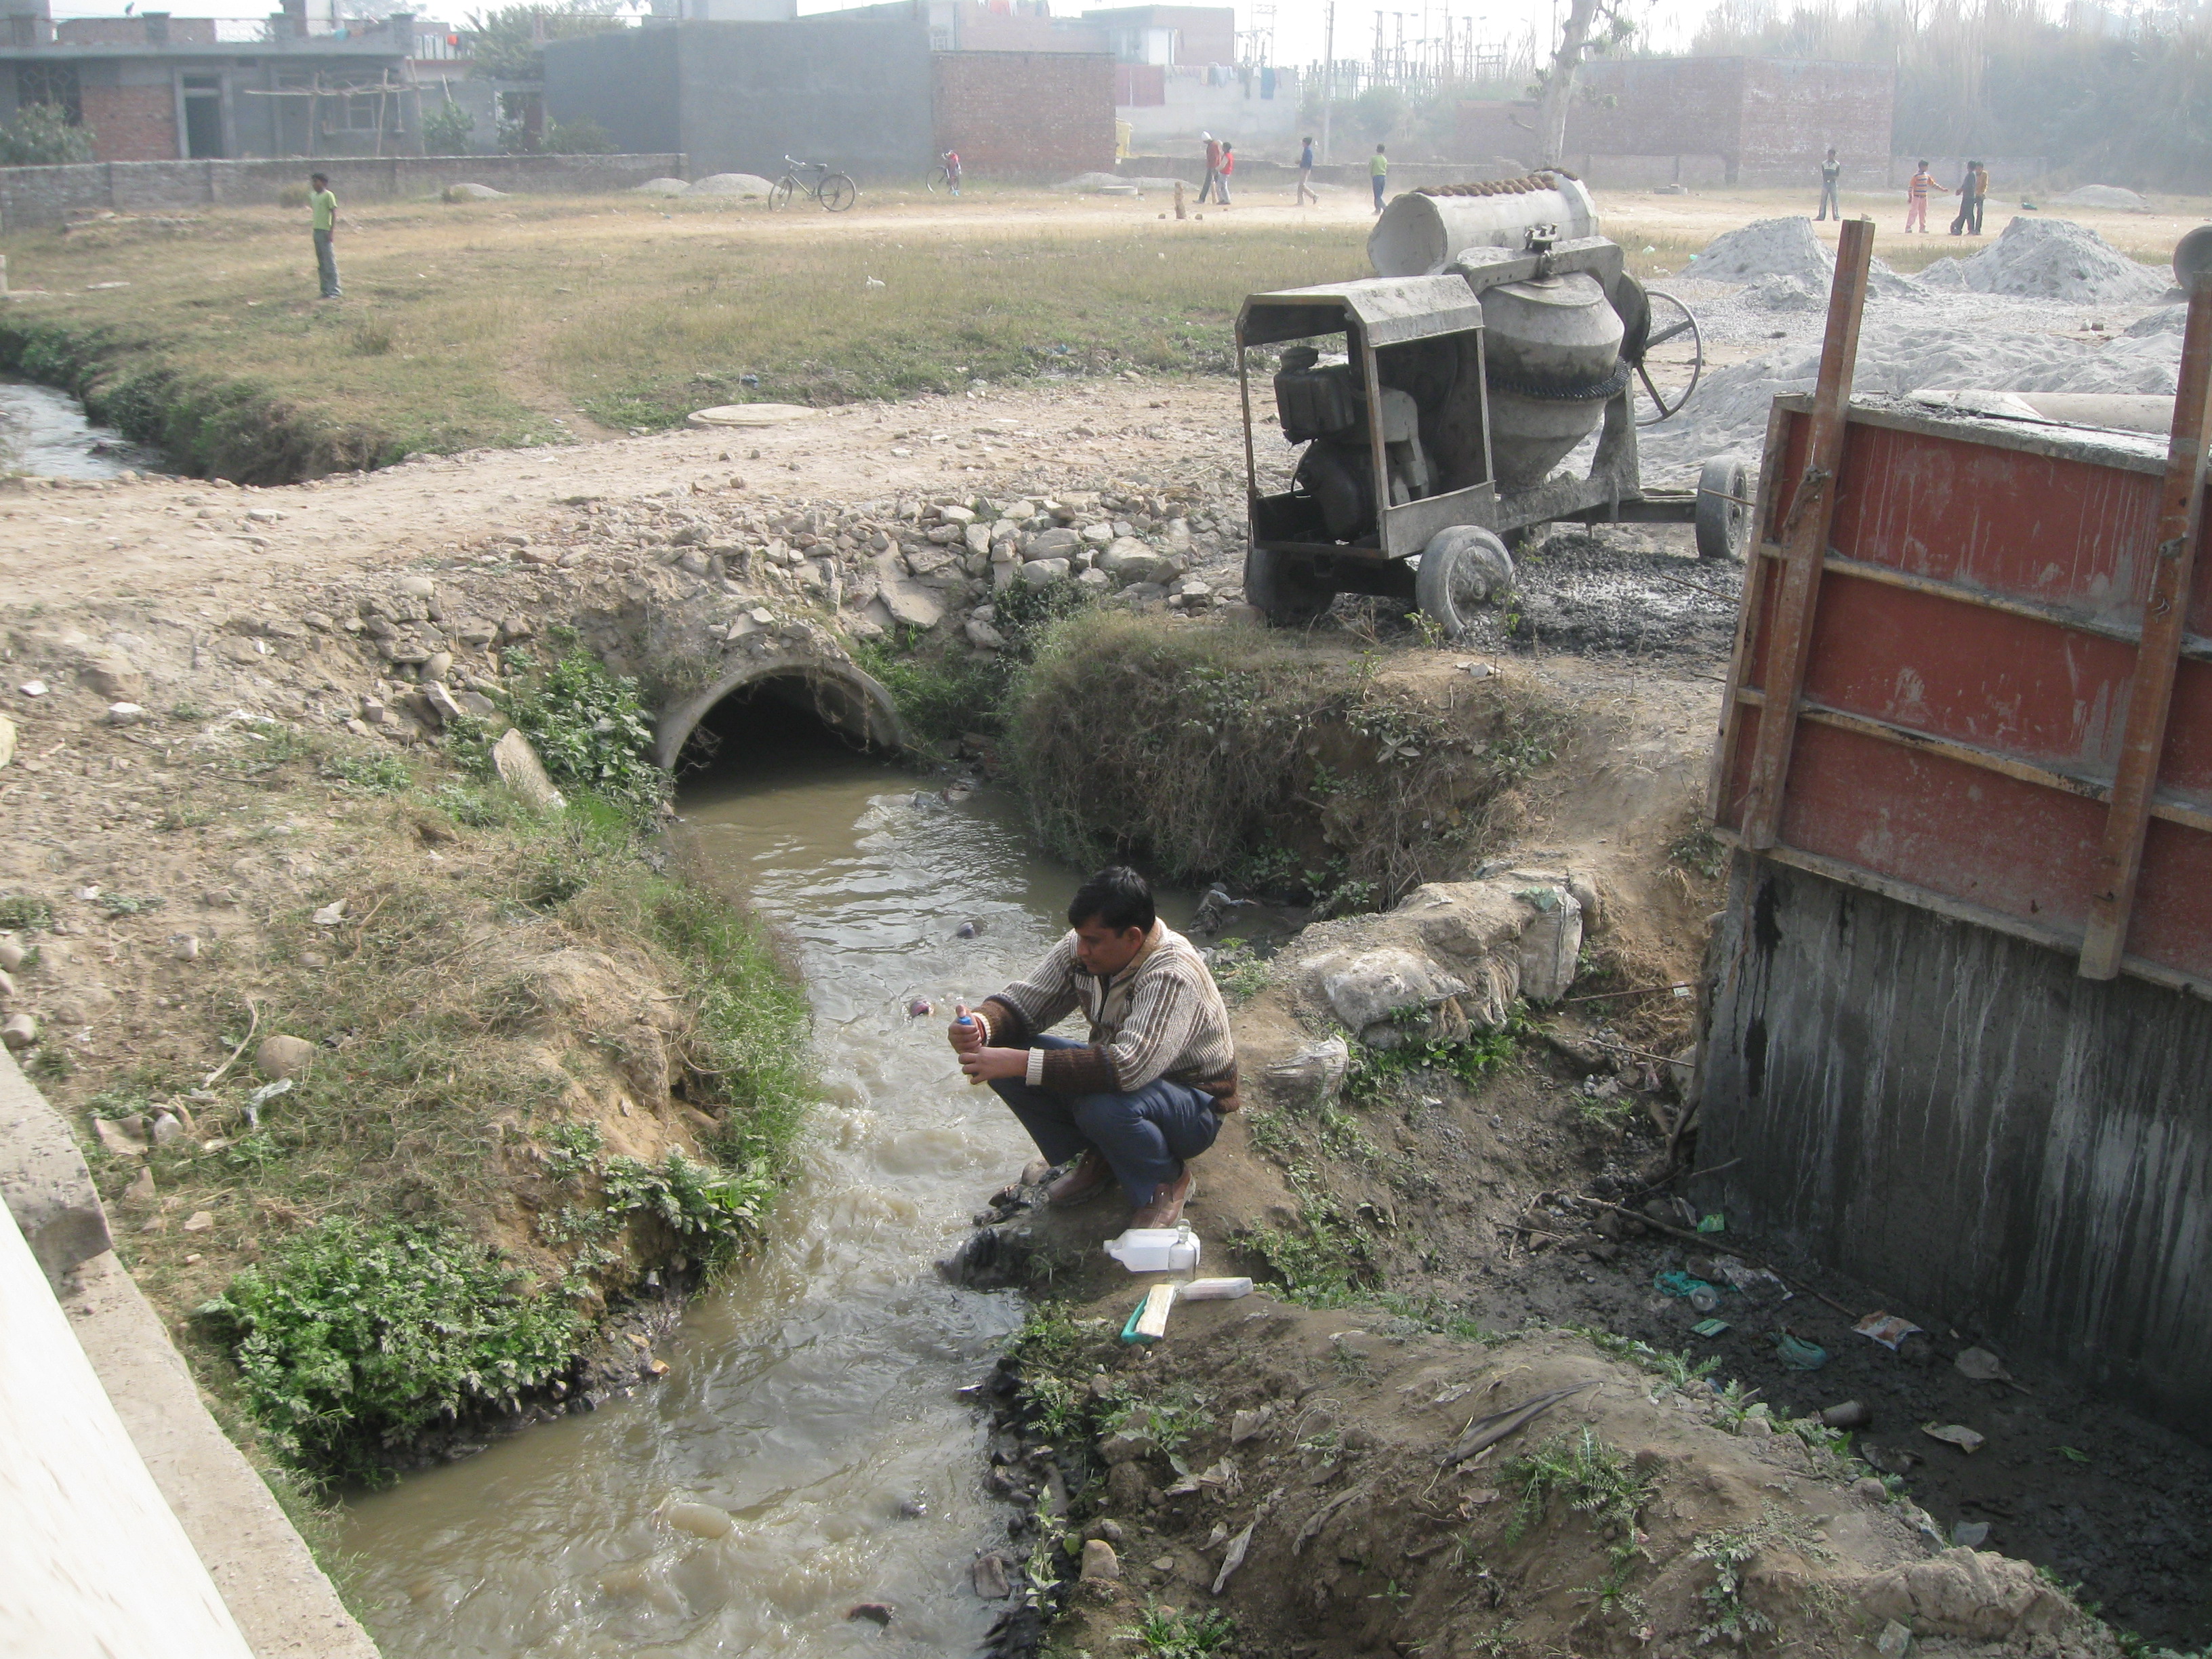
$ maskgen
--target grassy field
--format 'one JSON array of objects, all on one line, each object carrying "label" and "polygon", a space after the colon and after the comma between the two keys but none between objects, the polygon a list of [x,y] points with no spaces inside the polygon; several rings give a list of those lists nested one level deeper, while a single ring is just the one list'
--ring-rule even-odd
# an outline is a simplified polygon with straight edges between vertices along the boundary
[{"label": "grassy field", "polygon": [[[395,460],[406,453],[551,443],[666,426],[702,404],[751,399],[830,403],[949,389],[974,378],[1225,368],[1234,309],[1249,291],[1364,275],[1367,216],[1340,203],[1304,217],[1265,198],[1210,218],[1174,222],[1158,203],[982,189],[957,204],[881,191],[834,219],[810,208],[772,216],[757,204],[610,197],[365,204],[341,219],[344,301],[319,304],[301,211],[260,208],[113,220],[0,237],[18,298],[0,319],[0,363],[84,393],[96,414],[200,470],[262,483]],[[1805,206],[1785,191],[1603,198],[1607,225],[1640,274],[1676,273],[1721,229]],[[2137,257],[2162,262],[2179,221],[2100,216],[2100,229]],[[1973,245],[1884,234],[1878,252],[1904,270]]]},{"label": "grassy field", "polygon": [[227,425],[232,447],[254,447],[256,429],[289,423],[354,465],[422,451],[545,442],[670,424],[701,404],[750,398],[841,403],[1039,373],[1206,368],[1226,363],[1227,326],[1245,293],[1359,272],[1365,221],[1256,226],[1160,220],[1133,203],[1119,214],[1048,215],[1054,198],[972,200],[939,213],[889,205],[838,219],[622,198],[369,204],[348,213],[338,246],[348,297],[328,306],[313,300],[312,255],[297,211],[233,209],[179,221],[123,220],[0,240],[15,288],[49,290],[16,301],[8,318],[27,373],[91,388],[111,416],[189,450],[190,432],[145,430],[165,410],[186,410],[188,425]]}]

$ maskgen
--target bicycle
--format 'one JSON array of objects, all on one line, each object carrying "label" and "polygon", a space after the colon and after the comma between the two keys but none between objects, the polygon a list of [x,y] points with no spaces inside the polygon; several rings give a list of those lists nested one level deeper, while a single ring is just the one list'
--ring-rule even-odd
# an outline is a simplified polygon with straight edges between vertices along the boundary
[{"label": "bicycle", "polygon": [[942,191],[958,196],[963,174],[953,169],[949,161],[941,160],[930,176],[927,183],[927,189],[933,193]]},{"label": "bicycle", "polygon": [[[787,155],[785,159],[788,171],[771,187],[767,202],[771,210],[788,206],[795,196],[802,192],[817,202],[827,212],[847,210],[857,198],[858,188],[847,174],[831,171],[828,164],[798,161]],[[810,172],[820,176],[808,180],[798,176],[800,172]]]}]

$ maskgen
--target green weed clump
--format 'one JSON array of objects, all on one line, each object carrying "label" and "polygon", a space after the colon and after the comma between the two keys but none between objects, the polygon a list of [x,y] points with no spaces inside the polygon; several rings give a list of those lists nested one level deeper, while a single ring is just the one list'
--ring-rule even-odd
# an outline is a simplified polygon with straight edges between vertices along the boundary
[{"label": "green weed clump", "polygon": [[373,1228],[340,1218],[288,1239],[265,1264],[247,1268],[198,1312],[237,1360],[249,1408],[282,1454],[302,1468],[331,1479],[378,1479],[391,1452],[429,1425],[477,1411],[512,1409],[524,1392],[546,1385],[569,1366],[582,1332],[578,1313],[560,1300],[533,1294],[495,1254],[448,1227],[398,1225]]},{"label": "green weed clump", "polygon": [[1188,1612],[1149,1604],[1136,1626],[1120,1632],[1120,1640],[1135,1643],[1144,1659],[1206,1659],[1231,1650],[1236,1635],[1235,1619],[1223,1608],[1211,1608]]},{"label": "green weed clump", "polygon": [[1642,1550],[1638,1542],[1638,1516],[1650,1495],[1649,1486],[1626,1455],[1586,1425],[1578,1432],[1564,1432],[1505,1466],[1504,1477],[1519,1484],[1522,1492],[1504,1537],[1508,1547],[1516,1544],[1542,1520],[1553,1497],[1564,1498],[1571,1510],[1590,1515],[1601,1534],[1607,1540],[1610,1571],[1597,1590],[1607,1605],[1619,1597]]},{"label": "green weed clump", "polygon": [[918,650],[921,635],[903,628],[890,639],[860,642],[852,652],[855,661],[889,690],[908,734],[930,749],[946,750],[967,732],[998,734],[1006,726],[1012,699],[1021,677],[1056,624],[1093,605],[1091,591],[1072,582],[1036,585],[1018,581],[998,592],[994,599],[994,626],[1006,643],[996,653],[958,651],[922,655]]},{"label": "green weed clump", "polygon": [[526,672],[511,681],[502,695],[510,718],[531,741],[556,784],[570,790],[588,792],[629,812],[646,817],[657,813],[670,797],[671,780],[652,760],[653,723],[635,678],[614,676],[590,653],[572,649],[538,676]]}]

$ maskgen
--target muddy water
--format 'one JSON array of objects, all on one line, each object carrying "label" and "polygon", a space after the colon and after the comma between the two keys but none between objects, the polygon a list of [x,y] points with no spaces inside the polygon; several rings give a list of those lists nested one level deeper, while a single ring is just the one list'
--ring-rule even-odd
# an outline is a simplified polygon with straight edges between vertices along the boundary
[{"label": "muddy water", "polygon": [[158,453],[128,441],[112,429],[90,424],[82,404],[63,392],[32,383],[0,380],[0,470],[42,477],[109,479],[127,470],[143,471],[163,470]]},{"label": "muddy water", "polygon": [[[536,1430],[354,1505],[345,1544],[365,1558],[372,1630],[386,1656],[970,1653],[993,1616],[965,1588],[969,1564],[1006,1521],[979,1490],[983,1431],[953,1390],[986,1373],[995,1345],[1021,1318],[1018,1300],[945,1285],[931,1264],[956,1243],[979,1199],[1033,1154],[994,1097],[961,1080],[935,1018],[907,1020],[909,1001],[989,992],[1051,940],[1071,874],[1037,858],[1012,799],[985,791],[954,805],[916,803],[914,779],[817,743],[751,757],[750,770],[690,792],[682,829],[720,878],[749,895],[794,943],[811,985],[826,1099],[805,1143],[803,1176],[781,1207],[766,1253],[694,1305],[678,1334],[659,1347],[672,1373],[634,1400]],[[736,1521],[727,1536],[702,1540],[655,1517],[670,1497],[718,1506]],[[897,1614],[887,1630],[846,1617],[857,1601],[890,1602]]]}]

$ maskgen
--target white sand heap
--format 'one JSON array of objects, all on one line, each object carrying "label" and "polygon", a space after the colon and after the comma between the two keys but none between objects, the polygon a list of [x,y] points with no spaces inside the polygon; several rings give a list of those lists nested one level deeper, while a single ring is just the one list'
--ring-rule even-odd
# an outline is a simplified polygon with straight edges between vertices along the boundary
[{"label": "white sand heap", "polygon": [[[1716,238],[1680,274],[1697,280],[1755,285],[1753,301],[1770,309],[1808,309],[1824,306],[1834,270],[1835,252],[1815,234],[1811,219],[1801,216],[1758,221]],[[1911,298],[1918,292],[1914,283],[1877,258],[1869,263],[1869,291],[1887,298]],[[1814,307],[1801,303],[1808,292],[1820,296]]]},{"label": "white sand heap", "polygon": [[741,172],[713,174],[701,179],[692,184],[685,193],[705,196],[726,196],[744,199],[764,198],[772,188],[771,181],[762,176]]},{"label": "white sand heap", "polygon": [[2054,198],[2054,204],[2144,213],[2152,212],[2149,203],[2137,192],[2125,188],[2100,185],[2089,185],[2076,188]]},{"label": "white sand heap", "polygon": [[[2172,332],[2093,343],[2056,335],[1993,331],[1980,325],[1897,322],[1869,316],[1863,325],[1854,384],[1855,393],[1900,395],[1928,388],[1998,391],[2160,394],[2171,397],[2176,388],[2181,338]],[[1707,458],[1728,452],[1758,455],[1773,398],[1812,391],[1817,377],[1820,349],[1815,342],[1795,343],[1707,375],[1683,414],[1648,431],[1639,443],[1646,477],[1654,481],[1693,474]]]},{"label": "white sand heap", "polygon": [[631,188],[633,192],[654,196],[669,197],[679,196],[687,193],[690,188],[690,183],[683,179],[671,177],[659,177],[643,182]]},{"label": "white sand heap", "polygon": [[2171,285],[2167,273],[2138,263],[2110,246],[2094,230],[2070,221],[2014,217],[1996,242],[1972,258],[1937,259],[1921,273],[1920,281],[1929,288],[2080,301],[2146,305],[2159,299]]}]

